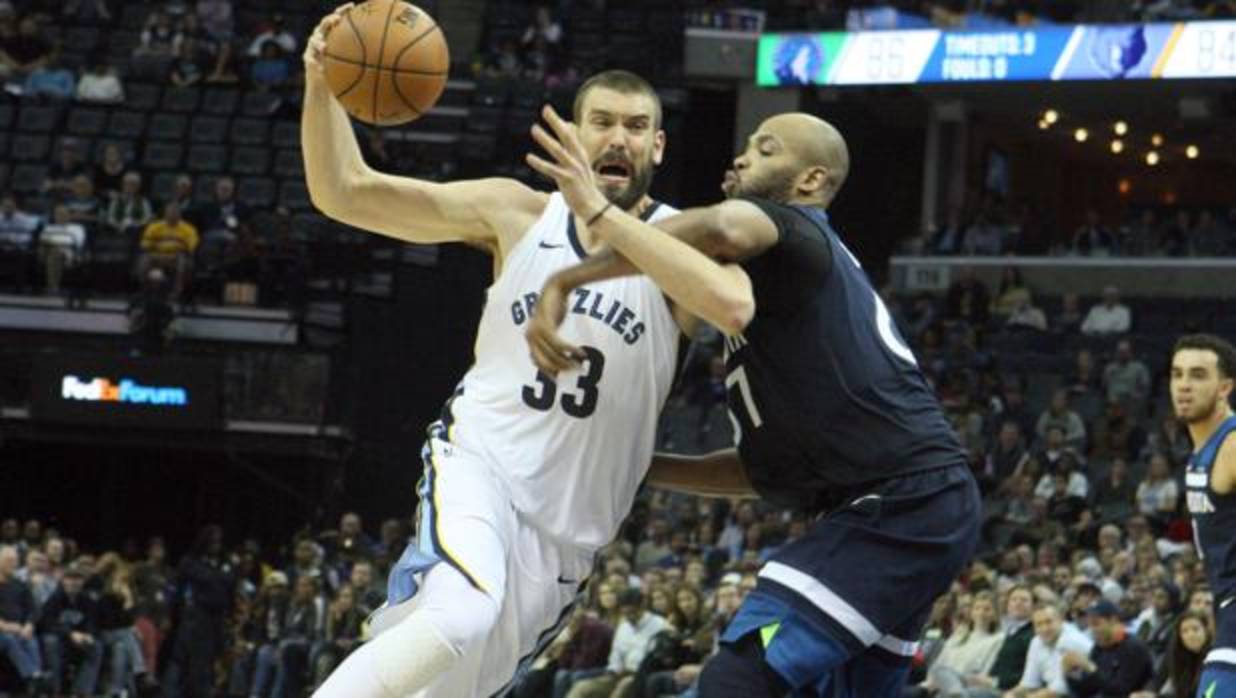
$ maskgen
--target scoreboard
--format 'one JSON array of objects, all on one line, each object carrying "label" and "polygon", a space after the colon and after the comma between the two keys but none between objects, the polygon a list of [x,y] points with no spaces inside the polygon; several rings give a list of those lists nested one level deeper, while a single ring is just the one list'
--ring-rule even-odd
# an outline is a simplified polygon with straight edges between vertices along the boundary
[{"label": "scoreboard", "polygon": [[762,86],[813,85],[857,85],[1072,80],[1167,79],[1236,78],[1236,21],[1200,21],[1196,22],[1019,27],[997,30],[910,30],[769,34],[760,37],[757,61],[757,83]]}]

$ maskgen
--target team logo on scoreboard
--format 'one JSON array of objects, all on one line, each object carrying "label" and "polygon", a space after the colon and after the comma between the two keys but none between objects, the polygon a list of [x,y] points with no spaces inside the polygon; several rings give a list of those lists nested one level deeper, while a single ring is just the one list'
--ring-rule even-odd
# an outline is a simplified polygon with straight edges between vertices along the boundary
[{"label": "team logo on scoreboard", "polygon": [[783,85],[811,85],[825,63],[825,52],[820,42],[808,35],[791,35],[778,47],[774,61],[777,83]]},{"label": "team logo on scoreboard", "polygon": [[1110,78],[1123,78],[1141,63],[1147,53],[1147,43],[1144,25],[1103,28],[1096,28],[1091,31],[1089,44],[1087,50],[1092,65],[1103,75]]}]

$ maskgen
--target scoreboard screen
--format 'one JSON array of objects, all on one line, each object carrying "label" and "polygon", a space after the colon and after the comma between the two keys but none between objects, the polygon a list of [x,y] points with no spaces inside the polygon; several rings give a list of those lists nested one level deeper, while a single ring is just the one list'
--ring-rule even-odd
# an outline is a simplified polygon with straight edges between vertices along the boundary
[{"label": "scoreboard screen", "polygon": [[1236,78],[1236,20],[1198,22],[1020,27],[998,30],[912,30],[770,34],[761,36],[758,49],[757,82],[762,86],[916,84],[1013,81]]}]

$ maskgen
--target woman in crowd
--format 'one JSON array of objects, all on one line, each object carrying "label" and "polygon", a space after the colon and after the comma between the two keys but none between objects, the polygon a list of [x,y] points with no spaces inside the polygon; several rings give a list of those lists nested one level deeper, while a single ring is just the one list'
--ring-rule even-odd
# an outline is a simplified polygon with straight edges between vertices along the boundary
[{"label": "woman in crowd", "polygon": [[313,658],[314,686],[319,686],[341,661],[360,643],[361,629],[365,616],[356,604],[355,593],[351,585],[346,583],[341,586],[327,611],[324,637]]},{"label": "woman in crowd", "polygon": [[963,695],[968,678],[977,675],[988,675],[1005,637],[1000,630],[1000,619],[996,611],[996,598],[990,591],[976,593],[970,603],[969,617],[960,618],[955,629],[930,667],[926,684],[928,690],[943,696]]},{"label": "woman in crowd", "polygon": [[1191,698],[1196,695],[1203,662],[1213,643],[1213,630],[1210,616],[1206,613],[1190,610],[1181,615],[1174,627],[1165,665],[1159,673],[1155,683],[1158,691],[1143,691],[1132,694],[1129,698],[1154,698],[1158,697]]},{"label": "woman in crowd", "polygon": [[110,696],[122,696],[136,693],[136,676],[146,674],[146,669],[134,625],[136,604],[129,565],[115,552],[107,552],[99,558],[96,569],[97,583],[101,586],[99,599],[99,627],[110,671]]}]

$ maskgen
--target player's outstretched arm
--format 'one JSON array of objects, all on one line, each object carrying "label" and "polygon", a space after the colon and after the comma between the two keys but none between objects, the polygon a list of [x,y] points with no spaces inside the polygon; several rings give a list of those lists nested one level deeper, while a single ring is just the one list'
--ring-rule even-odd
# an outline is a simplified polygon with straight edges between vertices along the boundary
[{"label": "player's outstretched arm", "polygon": [[[547,106],[541,113],[554,132],[553,136],[538,124],[533,127],[533,137],[553,159],[553,163],[530,153],[526,159],[530,166],[555,181],[572,211],[589,223],[590,229],[608,242],[633,265],[652,278],[677,305],[728,334],[738,334],[748,324],[755,311],[750,279],[738,265],[717,262],[677,237],[694,233],[702,240],[730,238],[721,257],[729,261],[745,258],[771,246],[777,239],[776,227],[756,206],[742,202],[727,202],[716,206],[690,211],[659,224],[670,236],[659,234],[656,228],[612,206],[595,186],[591,164],[574,128]],[[738,228],[739,218],[747,218]]]},{"label": "player's outstretched arm", "polygon": [[654,487],[696,496],[753,498],[758,497],[747,476],[736,449],[730,449],[699,456],[685,456],[659,453],[654,455],[647,478],[648,484]]},{"label": "player's outstretched arm", "polygon": [[[649,275],[679,308],[695,319],[702,319],[717,324],[719,317],[734,317],[735,324],[727,334],[741,331],[754,311],[754,296],[750,296],[750,281],[739,266],[730,262],[749,257],[758,250],[742,241],[744,220],[732,213],[733,206],[728,203],[708,208],[689,210],[656,223],[651,235],[663,238],[665,233],[702,254],[706,261],[717,259],[703,268],[699,258],[687,259],[685,269],[671,258],[664,271],[649,271]],[[557,329],[566,315],[566,300],[572,290],[583,285],[646,272],[612,248],[605,248],[581,262],[552,275],[546,282],[524,335],[535,366],[551,376],[576,366],[580,351],[562,338]],[[716,293],[716,289],[731,290],[729,278],[718,278],[717,270],[737,276],[738,292],[746,295],[741,298]],[[673,252],[654,250],[645,254],[656,264]],[[644,222],[632,218],[634,225],[646,230]],[[744,204],[761,217],[764,213],[749,204]]]},{"label": "player's outstretched arm", "polygon": [[323,19],[309,39],[304,53],[305,87],[301,133],[307,185],[312,202],[326,215],[347,224],[411,242],[428,243],[459,241],[480,244],[498,251],[506,249],[539,216],[547,197],[514,180],[497,178],[447,183],[438,183],[380,173],[365,164],[346,112],[333,96],[326,81],[322,57],[327,36],[352,4],[348,3]]}]

